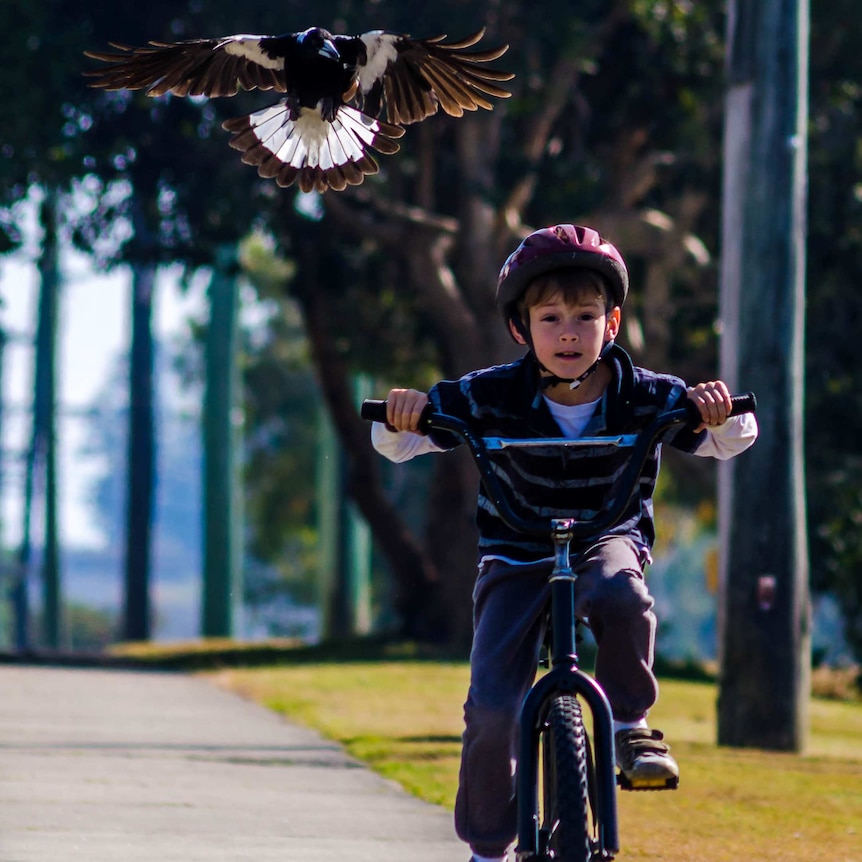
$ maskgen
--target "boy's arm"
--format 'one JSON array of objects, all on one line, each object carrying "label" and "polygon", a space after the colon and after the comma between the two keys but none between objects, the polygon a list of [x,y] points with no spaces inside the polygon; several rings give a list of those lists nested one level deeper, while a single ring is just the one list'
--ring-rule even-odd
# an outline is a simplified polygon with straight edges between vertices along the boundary
[{"label": "boy's arm", "polygon": [[754,414],[747,413],[729,417],[721,426],[711,426],[707,428],[704,438],[692,454],[699,456],[716,458],[720,460],[727,460],[744,451],[754,443],[758,435],[758,426]]},{"label": "boy's arm", "polygon": [[371,432],[372,444],[377,452],[395,463],[400,463],[426,453],[447,451],[435,444],[430,437],[410,432],[390,431],[383,423],[373,422]]}]

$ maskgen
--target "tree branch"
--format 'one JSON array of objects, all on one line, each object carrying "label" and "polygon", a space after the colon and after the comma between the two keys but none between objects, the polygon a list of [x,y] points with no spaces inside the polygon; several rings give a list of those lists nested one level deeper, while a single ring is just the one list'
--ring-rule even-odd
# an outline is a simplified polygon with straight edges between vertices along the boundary
[{"label": "tree branch", "polygon": [[580,74],[580,63],[564,54],[559,57],[548,79],[551,84],[545,88],[545,98],[542,106],[531,123],[531,131],[526,140],[523,151],[527,164],[527,170],[511,192],[502,207],[500,213],[502,221],[511,232],[517,234],[522,232],[523,212],[534,196],[539,177],[540,164],[545,152],[554,126],[565,107],[571,90],[575,87]]}]

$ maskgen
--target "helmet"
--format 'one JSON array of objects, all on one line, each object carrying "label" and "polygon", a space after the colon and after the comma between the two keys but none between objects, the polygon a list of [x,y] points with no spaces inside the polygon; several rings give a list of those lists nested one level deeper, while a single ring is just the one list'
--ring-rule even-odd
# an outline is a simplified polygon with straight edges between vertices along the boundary
[{"label": "helmet", "polygon": [[628,293],[628,275],[626,265],[619,251],[593,229],[569,224],[561,224],[537,230],[527,236],[505,262],[499,274],[496,295],[496,303],[506,321],[515,318],[515,306],[531,281],[540,274],[559,268],[588,268],[596,271],[606,278],[614,305],[622,306]]}]

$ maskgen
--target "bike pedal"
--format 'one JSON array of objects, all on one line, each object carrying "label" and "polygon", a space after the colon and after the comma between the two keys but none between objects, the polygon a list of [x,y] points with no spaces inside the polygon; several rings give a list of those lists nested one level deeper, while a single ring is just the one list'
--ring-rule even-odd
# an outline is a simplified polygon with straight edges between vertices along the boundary
[{"label": "bike pedal", "polygon": [[624,773],[618,772],[616,777],[618,786],[623,790],[637,792],[675,790],[679,788],[679,776],[655,780],[644,780],[632,782]]}]

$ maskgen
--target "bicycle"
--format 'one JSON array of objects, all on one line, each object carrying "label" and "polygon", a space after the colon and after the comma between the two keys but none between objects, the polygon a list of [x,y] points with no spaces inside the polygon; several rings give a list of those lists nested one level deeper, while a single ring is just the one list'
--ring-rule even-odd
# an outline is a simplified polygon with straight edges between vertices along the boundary
[{"label": "bicycle", "polygon": [[[421,422],[423,430],[440,430],[454,434],[466,444],[479,471],[484,490],[504,521],[519,532],[544,537],[550,532],[554,547],[548,634],[550,670],[536,681],[522,704],[516,778],[518,841],[515,850],[519,862],[609,862],[620,850],[615,788],[631,789],[616,768],[612,713],[609,701],[597,681],[579,667],[577,626],[585,624],[574,615],[575,575],[568,560],[571,540],[592,538],[613,526],[622,516],[631,501],[648,456],[665,432],[677,425],[701,422],[697,408],[691,403],[660,415],[639,433],[600,437],[523,439],[477,436],[465,421],[426,409]],[[572,518],[546,520],[521,518],[513,512],[490,465],[489,453],[512,447],[579,447],[612,446],[632,449],[627,465],[610,495],[611,504],[593,520],[579,521]],[[386,422],[386,401],[366,401],[361,404],[362,419]],[[757,409],[754,393],[732,397],[733,415]],[[586,705],[592,720],[592,737],[587,731],[582,704]]]}]

